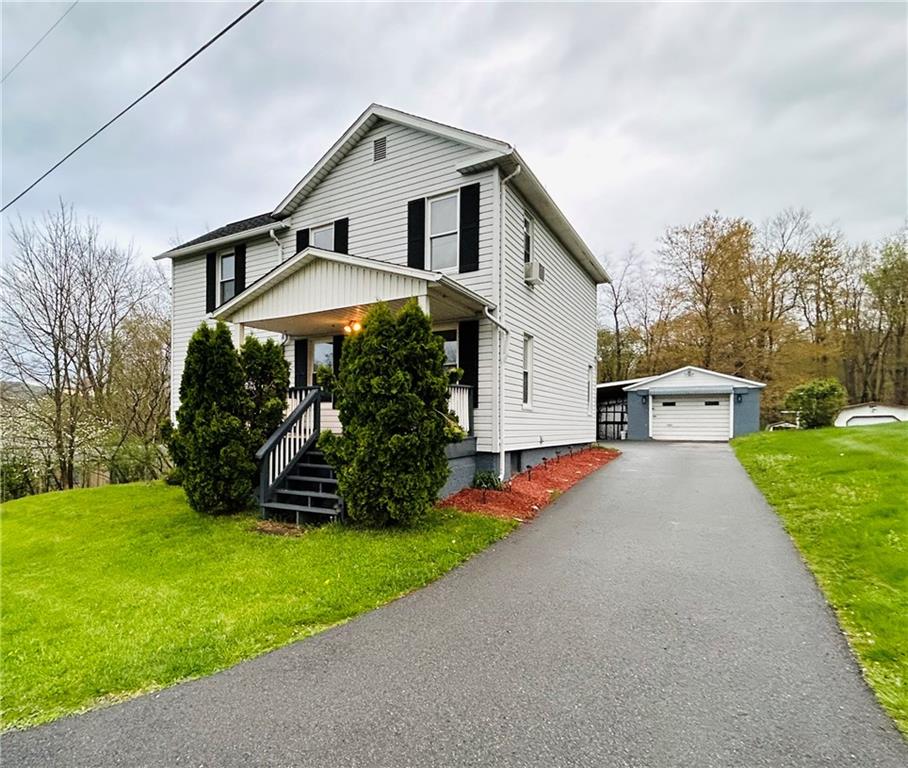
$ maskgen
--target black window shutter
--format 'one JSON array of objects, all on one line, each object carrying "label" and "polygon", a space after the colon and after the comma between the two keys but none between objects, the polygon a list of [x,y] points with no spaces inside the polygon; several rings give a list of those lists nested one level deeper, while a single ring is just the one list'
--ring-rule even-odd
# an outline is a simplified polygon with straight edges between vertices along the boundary
[{"label": "black window shutter", "polygon": [[412,268],[425,269],[425,236],[426,204],[425,197],[408,202],[408,232],[407,265]]},{"label": "black window shutter", "polygon": [[235,291],[234,295],[241,293],[246,287],[246,244],[238,244],[235,248]]},{"label": "black window shutter", "polygon": [[217,294],[216,288],[217,276],[217,253],[208,253],[206,257],[206,312],[212,312],[217,306],[216,296]]},{"label": "black window shutter", "polygon": [[296,254],[308,247],[309,243],[309,228],[305,228],[296,231]]},{"label": "black window shutter", "polygon": [[348,254],[348,241],[349,219],[344,218],[334,221],[334,251],[338,253]]},{"label": "black window shutter", "polygon": [[459,251],[459,272],[477,271],[479,267],[479,200],[480,184],[476,183],[460,188],[460,228]]},{"label": "black window shutter", "polygon": [[478,378],[479,360],[478,356],[479,320],[460,321],[458,331],[459,357],[459,367],[463,370],[462,383],[473,387],[473,403],[474,407],[479,404],[478,391]]},{"label": "black window shutter", "polygon": [[342,335],[333,336],[333,368],[335,376],[339,374],[342,350],[342,345],[345,337]]},{"label": "black window shutter", "polygon": [[308,386],[308,339],[297,339],[294,343],[294,386],[299,388]]}]

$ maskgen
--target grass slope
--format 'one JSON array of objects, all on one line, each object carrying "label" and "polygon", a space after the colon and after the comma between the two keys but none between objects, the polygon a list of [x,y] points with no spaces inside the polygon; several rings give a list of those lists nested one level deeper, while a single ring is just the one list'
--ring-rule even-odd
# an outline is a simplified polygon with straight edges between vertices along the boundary
[{"label": "grass slope", "polygon": [[741,462],[779,515],[838,615],[870,683],[882,704],[908,736],[908,423],[870,427],[792,432],[763,432],[734,441],[734,447]]},{"label": "grass slope", "polygon": [[436,509],[423,526],[410,530],[371,532],[334,524],[310,530],[300,538],[269,536],[254,532],[252,517],[208,518],[190,511],[181,489],[158,484],[137,484],[41,495],[8,503],[2,510],[2,727],[37,724],[79,710],[210,673],[353,617],[424,585],[506,534],[515,523]]}]

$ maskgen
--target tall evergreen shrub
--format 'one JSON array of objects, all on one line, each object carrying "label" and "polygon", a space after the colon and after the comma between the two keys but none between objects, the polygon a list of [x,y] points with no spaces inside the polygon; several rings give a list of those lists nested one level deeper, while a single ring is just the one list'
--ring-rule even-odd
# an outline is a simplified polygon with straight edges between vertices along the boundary
[{"label": "tall evergreen shrub", "polygon": [[215,327],[203,323],[193,335],[188,346],[180,388],[180,406],[177,412],[177,427],[167,435],[171,456],[183,479],[182,483],[190,506],[197,511],[215,515],[236,512],[251,504],[255,469],[253,454],[256,446],[247,422],[253,410],[253,403],[247,391],[245,377],[227,325],[220,321]]},{"label": "tall evergreen shrub", "polygon": [[244,373],[246,390],[251,402],[251,410],[249,416],[249,426],[251,437],[256,449],[261,446],[283,421],[286,406],[290,372],[289,364],[284,355],[282,347],[269,338],[263,343],[253,336],[247,336],[240,350],[240,363]]},{"label": "tall evergreen shrub", "polygon": [[329,462],[337,469],[339,490],[352,520],[372,525],[407,524],[418,521],[433,504],[449,473],[445,453],[448,406],[448,377],[444,368],[443,341],[431,331],[430,320],[413,300],[395,315],[384,303],[374,306],[364,319],[361,332],[345,339],[338,376],[334,384],[335,402],[343,428],[341,436],[325,431],[318,442]]}]

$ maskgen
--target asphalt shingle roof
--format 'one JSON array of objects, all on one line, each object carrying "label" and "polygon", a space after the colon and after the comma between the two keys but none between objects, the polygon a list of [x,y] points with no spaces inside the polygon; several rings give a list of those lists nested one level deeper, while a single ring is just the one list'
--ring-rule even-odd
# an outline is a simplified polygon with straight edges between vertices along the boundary
[{"label": "asphalt shingle roof", "polygon": [[201,236],[181,244],[171,250],[176,250],[195,245],[262,226],[271,223],[277,223],[279,220],[275,218],[269,213],[264,213],[252,217],[229,223],[216,229],[212,230]]}]

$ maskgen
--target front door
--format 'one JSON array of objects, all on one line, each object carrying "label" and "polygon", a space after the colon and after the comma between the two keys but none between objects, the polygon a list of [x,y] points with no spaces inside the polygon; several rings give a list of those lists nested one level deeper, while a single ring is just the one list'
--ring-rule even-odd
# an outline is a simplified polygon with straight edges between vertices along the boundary
[{"label": "front door", "polygon": [[317,385],[317,372],[319,368],[328,367],[332,372],[335,370],[334,361],[334,342],[332,337],[310,339],[311,361],[310,367],[311,375],[311,385]]}]

